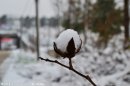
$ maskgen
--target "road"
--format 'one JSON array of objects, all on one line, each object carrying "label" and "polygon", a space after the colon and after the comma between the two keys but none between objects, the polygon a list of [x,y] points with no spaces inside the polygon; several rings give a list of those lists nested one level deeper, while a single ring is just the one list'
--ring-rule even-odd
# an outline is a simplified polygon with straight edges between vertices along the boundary
[{"label": "road", "polygon": [[0,51],[0,66],[4,60],[9,56],[10,52],[11,51]]}]

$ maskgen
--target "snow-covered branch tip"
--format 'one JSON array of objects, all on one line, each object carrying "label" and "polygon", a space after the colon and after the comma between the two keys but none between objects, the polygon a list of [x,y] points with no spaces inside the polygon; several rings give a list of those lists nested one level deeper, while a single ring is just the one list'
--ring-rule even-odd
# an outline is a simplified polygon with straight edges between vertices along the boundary
[{"label": "snow-covered branch tip", "polygon": [[75,56],[75,54],[77,54],[80,50],[82,45],[82,41],[80,37],[77,32],[71,29],[66,29],[68,30],[63,31],[56,40],[53,45],[55,52],[57,53],[62,57],[67,58],[71,58]]},{"label": "snow-covered branch tip", "polygon": [[94,86],[96,86],[96,85],[89,76],[88,74],[87,76],[79,72],[75,69],[73,67],[72,63],[72,59],[80,50],[82,45],[82,41],[80,37],[77,32],[71,29],[68,29],[62,32],[54,43],[53,45],[55,52],[61,56],[61,57],[66,58],[67,58],[69,62],[69,66],[65,65],[61,63],[56,60],[45,59],[41,57],[39,57],[39,59],[49,62],[55,63],[64,67],[74,72],[82,77],[86,79]]}]

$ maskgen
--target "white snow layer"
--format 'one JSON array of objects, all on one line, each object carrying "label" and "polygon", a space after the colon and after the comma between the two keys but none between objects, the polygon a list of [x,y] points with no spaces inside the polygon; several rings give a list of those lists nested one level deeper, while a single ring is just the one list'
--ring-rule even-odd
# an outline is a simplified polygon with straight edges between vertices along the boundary
[{"label": "white snow layer", "polygon": [[66,29],[68,30],[63,31],[56,40],[55,43],[56,41],[57,48],[61,50],[62,52],[66,52],[66,48],[69,42],[72,38],[74,39],[75,47],[77,50],[81,44],[81,41],[79,36],[77,32],[71,29]]},{"label": "white snow layer", "polygon": [[[87,75],[88,73],[92,79],[97,85],[98,86],[130,86],[130,69],[129,71],[130,65],[130,50],[124,50],[123,47],[123,43],[124,37],[123,39],[124,34],[120,34],[113,37],[109,42],[106,48],[104,49],[100,49],[96,47],[97,34],[95,34],[89,31],[87,31],[87,42],[84,47],[85,47],[85,50],[81,52],[73,58],[73,65],[75,69]],[[52,63],[48,63],[44,61],[38,62],[36,62],[36,56],[33,56],[33,53],[28,52],[24,51],[25,52],[17,51],[19,52],[16,51],[11,53],[13,54],[6,60],[2,66],[4,74],[2,76],[3,84],[9,83],[7,82],[12,82],[13,85],[10,86],[21,86],[19,85],[26,86],[92,86],[89,82],[85,80],[81,77],[70,71],[62,67]],[[49,58],[49,57],[45,51],[47,51],[47,48],[42,47],[43,51],[41,51],[41,57],[52,59],[53,58]],[[66,62],[69,60],[65,59],[57,59],[61,62],[65,64],[69,64]],[[1,85],[4,86],[8,86],[6,85]],[[44,34],[39,34],[42,35]],[[50,37],[51,38],[54,36]]]}]

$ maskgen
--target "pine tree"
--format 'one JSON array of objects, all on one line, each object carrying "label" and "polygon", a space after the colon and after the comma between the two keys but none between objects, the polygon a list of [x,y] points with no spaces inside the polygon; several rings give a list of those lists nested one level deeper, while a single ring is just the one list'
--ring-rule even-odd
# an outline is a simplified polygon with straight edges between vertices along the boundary
[{"label": "pine tree", "polygon": [[81,0],[68,0],[68,5],[69,5],[68,9],[64,14],[63,26],[66,28],[72,28],[79,32],[83,31],[84,29],[84,24],[83,13],[83,9],[82,11],[83,5],[81,4]]},{"label": "pine tree", "polygon": [[106,45],[109,39],[115,34],[119,33],[121,30],[120,31],[120,26],[121,26],[123,22],[121,21],[123,21],[122,10],[120,9],[115,9],[116,4],[115,4],[114,0],[97,0],[97,2],[93,5],[91,10],[90,11],[91,17],[90,15],[91,22],[91,26],[90,24],[92,31],[97,32],[99,32],[100,36],[99,41],[99,43],[102,43]]}]

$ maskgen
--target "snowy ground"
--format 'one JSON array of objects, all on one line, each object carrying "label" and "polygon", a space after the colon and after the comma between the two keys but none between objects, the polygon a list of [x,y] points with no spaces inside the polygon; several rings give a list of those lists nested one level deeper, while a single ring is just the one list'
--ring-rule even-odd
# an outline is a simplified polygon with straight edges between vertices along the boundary
[{"label": "snowy ground", "polygon": [[[87,33],[87,44],[85,44],[85,48],[82,48],[81,52],[73,58],[73,63],[75,68],[79,71],[85,74],[89,74],[98,86],[129,86],[130,82],[130,55],[130,50],[123,50],[123,39],[124,41],[123,34],[122,34],[115,36],[111,39],[108,45],[105,49],[102,49],[96,48],[95,42],[97,39],[97,34],[91,33],[89,30]],[[12,53],[8,59],[1,65],[2,73],[2,81],[1,85],[4,86],[92,86],[90,83],[74,73],[56,64],[44,62],[45,61],[36,61],[35,54],[31,52],[27,51],[19,50],[14,50],[16,51],[12,51]],[[44,46],[43,48],[42,46],[41,56],[45,58],[54,59],[56,58],[49,56],[46,52],[48,48]],[[67,63],[66,59],[58,59],[61,63],[67,64]],[[45,43],[45,40],[42,41]]]}]

